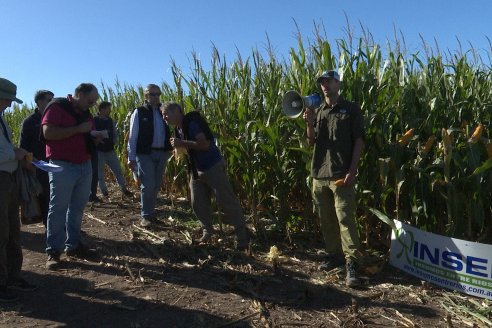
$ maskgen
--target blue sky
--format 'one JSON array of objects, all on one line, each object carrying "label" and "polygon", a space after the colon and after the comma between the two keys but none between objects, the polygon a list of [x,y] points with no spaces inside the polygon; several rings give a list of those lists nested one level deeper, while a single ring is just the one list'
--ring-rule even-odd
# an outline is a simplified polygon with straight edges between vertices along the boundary
[{"label": "blue sky", "polygon": [[487,37],[491,37],[492,0],[463,1],[446,0],[383,0],[379,1],[359,0],[285,0],[281,1],[263,0],[236,1],[228,0],[133,1],[115,0],[0,0],[1,44],[0,76],[17,83],[19,97],[28,104],[33,103],[34,92],[39,89],[49,89],[59,96],[69,94],[81,82],[103,83],[112,86],[117,78],[122,82],[145,85],[149,83],[171,82],[170,62],[172,57],[185,72],[189,66],[188,59],[193,49],[205,63],[210,60],[212,43],[231,61],[236,57],[236,46],[244,57],[248,56],[253,48],[263,49],[268,35],[278,57],[286,56],[290,47],[296,47],[294,18],[304,37],[312,37],[315,23],[324,23],[330,41],[345,37],[346,15],[356,35],[360,36],[360,25],[370,32],[379,44],[394,40],[394,30],[401,31],[410,53],[422,49],[421,35],[432,46],[437,41],[441,49],[457,50],[459,38],[464,50],[469,49],[469,43],[479,50],[491,49]]}]

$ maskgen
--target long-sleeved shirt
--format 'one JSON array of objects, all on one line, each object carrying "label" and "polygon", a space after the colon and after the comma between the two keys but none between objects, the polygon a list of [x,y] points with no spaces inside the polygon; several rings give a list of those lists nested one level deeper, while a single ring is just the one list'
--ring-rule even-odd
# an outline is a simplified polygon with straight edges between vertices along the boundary
[{"label": "long-sleeved shirt", "polygon": [[[0,124],[0,171],[3,171],[11,173],[15,171],[18,166],[18,160],[15,159],[15,148],[11,141],[12,141],[12,133],[8,125],[3,118],[3,115],[0,115],[0,119],[4,124]],[[4,134],[3,126],[5,126],[7,134],[10,140],[7,139]]]},{"label": "long-sleeved shirt", "polygon": [[42,116],[38,109],[36,108],[34,113],[33,113],[23,121],[20,139],[20,147],[27,151],[32,152],[34,157],[39,160],[46,160],[45,143],[40,137],[41,122]]},{"label": "long-sleeved shirt", "polygon": [[[138,111],[139,110],[135,109],[132,114],[130,120],[130,127],[128,144],[127,148],[128,152],[128,159],[135,162],[137,153],[137,142],[139,134],[139,128]],[[158,108],[153,108],[153,133],[152,148],[156,148],[163,149],[165,145],[165,131],[164,122],[161,114]]]}]

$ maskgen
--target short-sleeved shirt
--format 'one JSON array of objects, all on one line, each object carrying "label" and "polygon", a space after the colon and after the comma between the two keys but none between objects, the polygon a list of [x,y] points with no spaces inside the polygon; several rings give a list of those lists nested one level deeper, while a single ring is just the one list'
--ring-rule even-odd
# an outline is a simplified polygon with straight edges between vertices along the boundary
[{"label": "short-sleeved shirt", "polygon": [[[84,134],[79,133],[65,139],[57,140],[46,140],[46,157],[51,160],[61,160],[79,164],[91,159],[91,155],[88,151]],[[75,127],[77,123],[74,117],[71,115],[58,104],[51,104],[44,115],[41,124],[45,125],[49,124],[60,127]],[[87,120],[93,122],[91,117]]]},{"label": "short-sleeved shirt", "polygon": [[315,142],[313,156],[311,173],[313,178],[321,179],[330,178],[342,178],[348,173],[352,159],[352,154],[355,140],[359,138],[364,138],[364,131],[361,111],[359,106],[340,97],[339,97],[336,105],[332,109],[324,102],[316,111],[316,119],[314,127],[315,133]]},{"label": "short-sleeved shirt", "polygon": [[[210,140],[210,146],[208,150],[193,150],[191,153],[192,158],[198,171],[205,171],[209,169],[222,160],[222,155],[221,157],[220,151],[215,143],[215,140]],[[205,133],[196,122],[191,121],[189,125],[189,129],[188,136],[190,140],[196,141],[196,136],[201,133]]]}]

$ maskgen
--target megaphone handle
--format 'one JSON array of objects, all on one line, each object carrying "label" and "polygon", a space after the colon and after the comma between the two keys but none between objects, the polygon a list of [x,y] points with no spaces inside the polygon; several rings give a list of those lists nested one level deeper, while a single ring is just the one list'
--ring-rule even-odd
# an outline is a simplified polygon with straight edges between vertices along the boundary
[{"label": "megaphone handle", "polygon": [[312,108],[307,107],[306,109],[305,107],[304,115],[303,115],[305,120],[308,125],[313,126],[314,126],[315,118],[315,114],[316,116],[315,110]]}]

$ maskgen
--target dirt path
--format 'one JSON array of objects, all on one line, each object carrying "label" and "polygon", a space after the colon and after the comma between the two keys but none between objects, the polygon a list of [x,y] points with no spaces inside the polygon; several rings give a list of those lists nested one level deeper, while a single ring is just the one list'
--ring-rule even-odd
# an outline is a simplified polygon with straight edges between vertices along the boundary
[{"label": "dirt path", "polygon": [[267,258],[269,246],[256,239],[250,254],[234,251],[231,231],[226,231],[213,245],[203,246],[192,245],[192,241],[199,234],[186,203],[175,206],[160,199],[158,208],[161,221],[146,232],[135,226],[139,211],[138,202],[115,199],[101,204],[90,204],[86,209],[83,226],[86,241],[100,252],[102,262],[66,261],[62,269],[55,272],[45,270],[44,229],[42,225],[23,226],[24,276],[40,288],[34,292],[21,294],[21,301],[12,305],[0,305],[1,312],[0,325],[7,327],[250,327],[405,327],[447,327],[446,314],[435,300],[440,291],[422,285],[421,282],[386,265],[379,272],[368,278],[364,287],[356,290],[345,287],[342,271],[326,273],[316,270],[322,259],[315,237],[295,239],[292,246],[280,241],[275,242],[282,253],[278,269],[274,270]]}]

